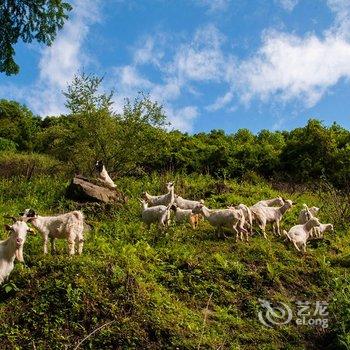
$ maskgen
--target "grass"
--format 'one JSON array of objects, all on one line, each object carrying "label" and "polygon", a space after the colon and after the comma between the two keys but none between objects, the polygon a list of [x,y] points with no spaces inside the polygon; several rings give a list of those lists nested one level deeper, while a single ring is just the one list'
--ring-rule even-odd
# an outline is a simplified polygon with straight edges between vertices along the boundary
[{"label": "grass", "polygon": [[[193,230],[187,225],[172,226],[166,233],[160,233],[155,227],[148,230],[141,224],[138,197],[144,189],[152,193],[164,193],[164,182],[175,179],[176,192],[189,198],[204,199],[210,207],[222,207],[234,203],[252,204],[263,198],[270,198],[280,194],[264,182],[254,184],[215,180],[207,176],[184,176],[169,174],[162,175],[152,174],[141,179],[121,178],[116,181],[118,187],[131,199],[123,208],[111,207],[104,211],[94,207],[82,208],[94,229],[87,234],[83,256],[69,258],[66,253],[66,242],[58,242],[59,255],[42,255],[42,241],[39,235],[28,237],[25,247],[25,264],[17,264],[8,281],[0,290],[0,349],[70,349],[99,327],[103,326],[79,346],[84,349],[147,349],[314,349],[327,348],[331,349],[350,348],[350,307],[348,269],[350,262],[350,240],[346,228],[336,227],[336,234],[330,234],[324,241],[312,242],[305,257],[298,253],[281,238],[269,236],[269,240],[264,240],[260,234],[253,237],[250,243],[234,242],[234,238],[218,239],[214,230],[207,222],[201,221],[199,230]],[[14,215],[25,208],[32,207],[42,214],[60,213],[75,208],[75,203],[65,198],[64,193],[69,180],[51,175],[39,175],[27,180],[21,177],[0,180],[0,222],[5,224],[4,214]],[[297,325],[293,322],[285,326],[267,328],[260,323],[257,316],[260,309],[259,298],[286,303],[292,307],[297,300],[308,301],[325,300],[329,302],[330,328],[324,329]],[[296,222],[298,212],[304,202],[318,206],[322,204],[314,193],[281,194],[298,202],[297,206],[287,213],[283,221],[283,227],[288,228]],[[328,223],[332,218],[321,215],[321,221]],[[1,237],[5,239],[6,233],[1,231]]]}]

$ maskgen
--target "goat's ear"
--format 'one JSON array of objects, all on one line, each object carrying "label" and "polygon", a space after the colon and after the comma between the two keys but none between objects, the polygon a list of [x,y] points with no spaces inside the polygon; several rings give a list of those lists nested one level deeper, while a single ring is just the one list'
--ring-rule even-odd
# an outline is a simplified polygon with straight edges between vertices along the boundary
[{"label": "goat's ear", "polygon": [[204,200],[202,198],[199,202],[200,204],[204,204]]},{"label": "goat's ear", "polygon": [[12,231],[12,226],[11,226],[7,224],[4,225],[5,229],[5,230],[10,231]]}]

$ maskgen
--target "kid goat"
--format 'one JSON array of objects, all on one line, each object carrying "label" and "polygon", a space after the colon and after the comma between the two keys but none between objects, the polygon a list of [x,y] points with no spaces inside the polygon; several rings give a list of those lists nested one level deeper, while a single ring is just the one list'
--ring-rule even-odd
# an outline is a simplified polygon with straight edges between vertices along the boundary
[{"label": "kid goat", "polygon": [[6,240],[0,241],[0,284],[2,284],[7,278],[13,269],[14,267],[14,262],[15,258],[22,263],[24,261],[23,256],[23,246],[25,242],[26,238],[27,232],[33,232],[31,228],[28,227],[26,223],[22,221],[18,221],[14,218],[12,218],[14,222],[13,225],[5,225],[6,230],[10,232],[10,236]]},{"label": "kid goat", "polygon": [[56,252],[55,239],[68,239],[69,255],[75,255],[75,242],[78,246],[78,254],[82,254],[84,239],[83,235],[84,225],[84,217],[82,211],[74,211],[55,216],[38,216],[33,209],[26,209],[23,213],[19,213],[25,221],[30,222],[33,226],[39,230],[44,240],[44,254],[48,254],[48,246],[47,248],[49,237],[51,242],[51,248],[52,252]]}]

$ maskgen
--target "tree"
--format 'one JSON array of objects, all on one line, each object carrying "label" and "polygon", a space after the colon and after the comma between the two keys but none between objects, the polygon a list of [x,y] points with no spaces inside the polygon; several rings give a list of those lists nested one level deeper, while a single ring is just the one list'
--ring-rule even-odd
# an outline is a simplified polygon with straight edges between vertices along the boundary
[{"label": "tree", "polygon": [[14,101],[0,100],[0,137],[14,142],[18,150],[31,151],[33,150],[36,139],[36,133],[38,132],[40,125],[40,118],[36,116],[26,107]]},{"label": "tree", "polygon": [[32,42],[34,40],[47,45],[51,45],[55,38],[58,30],[62,28],[65,21],[68,17],[67,13],[72,9],[68,3],[61,0],[35,0],[29,1],[7,0],[0,1],[0,72],[4,72],[8,75],[19,73],[19,67],[14,60],[15,51],[14,46],[19,39],[26,43]]}]

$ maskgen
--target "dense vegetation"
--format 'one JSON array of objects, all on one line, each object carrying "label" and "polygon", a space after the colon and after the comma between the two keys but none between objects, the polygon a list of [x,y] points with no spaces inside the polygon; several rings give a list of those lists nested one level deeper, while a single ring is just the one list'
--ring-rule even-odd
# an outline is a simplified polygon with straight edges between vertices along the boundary
[{"label": "dense vegetation", "polygon": [[[114,113],[111,102],[112,93],[99,93],[101,78],[83,75],[76,78],[66,93],[69,114],[41,119],[25,107],[13,101],[1,100],[0,106],[0,224],[6,223],[5,214],[13,215],[30,206],[43,214],[52,214],[74,209],[81,206],[65,197],[65,190],[74,171],[91,176],[93,161],[101,158],[106,162],[119,189],[130,198],[125,206],[85,205],[81,207],[93,229],[87,233],[83,256],[70,258],[66,255],[66,242],[58,242],[59,254],[43,256],[41,236],[28,236],[25,248],[25,264],[17,264],[8,281],[0,289],[0,349],[73,349],[82,341],[80,348],[89,349],[164,349],[350,349],[350,306],[348,269],[350,265],[349,208],[347,181],[349,174],[349,132],[337,125],[326,127],[316,120],[310,120],[306,126],[289,132],[261,131],[257,136],[245,129],[228,136],[221,130],[191,135],[165,129],[165,116],[161,106],[142,94],[136,101],[126,101],[123,114]],[[335,233],[327,235],[325,239],[310,242],[307,254],[303,256],[281,238],[270,236],[268,241],[257,234],[247,243],[235,243],[233,238],[219,239],[207,222],[201,221],[198,231],[186,225],[173,225],[164,234],[153,228],[147,231],[140,221],[139,195],[144,189],[152,193],[163,193],[165,181],[175,180],[177,194],[194,199],[205,198],[209,207],[224,207],[233,203],[253,204],[261,199],[282,195],[299,203],[283,218],[282,228],[288,228],[295,224],[302,203],[321,206],[320,221],[335,223]],[[284,302],[292,307],[298,300],[314,302],[325,299],[329,304],[329,328],[300,326],[293,321],[287,325],[268,328],[260,323],[257,316],[261,308],[259,299]],[[7,235],[2,229],[1,239]]]},{"label": "dense vegetation", "polygon": [[350,132],[336,124],[326,128],[319,120],[310,119],[306,126],[287,132],[262,130],[256,136],[244,128],[230,135],[221,130],[191,135],[177,131],[167,131],[166,120],[162,106],[142,94],[134,101],[126,101],[123,112],[118,114],[113,111],[112,93],[100,93],[101,78],[84,74],[76,77],[65,93],[69,114],[41,119],[33,115],[30,110],[13,101],[0,100],[0,149],[45,153],[69,164],[74,172],[91,173],[93,161],[100,158],[104,159],[109,170],[117,175],[140,175],[154,171],[172,171],[190,174],[208,174],[216,178],[231,179],[242,178],[256,174],[270,180],[294,183],[315,183],[322,177],[337,187],[344,189],[348,187],[350,170]]}]

